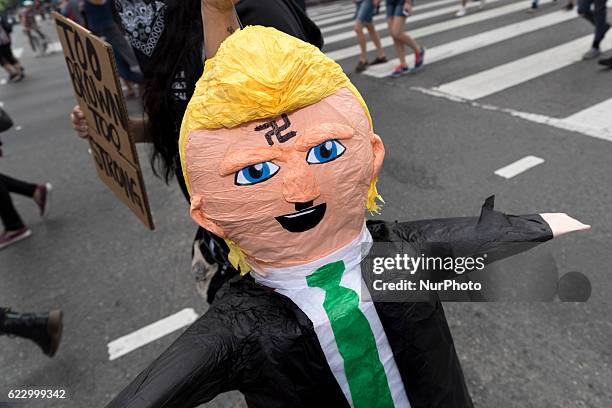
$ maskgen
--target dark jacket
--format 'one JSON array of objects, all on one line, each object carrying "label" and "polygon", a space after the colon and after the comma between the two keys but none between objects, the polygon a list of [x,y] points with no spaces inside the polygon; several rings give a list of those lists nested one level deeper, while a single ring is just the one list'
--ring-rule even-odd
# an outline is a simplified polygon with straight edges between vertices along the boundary
[{"label": "dark jacket", "polygon": [[[161,407],[195,407],[226,391],[237,390],[243,393],[249,407],[344,407],[348,404],[327,363],[310,320],[292,301],[270,289],[257,284],[250,277],[243,277],[225,285],[207,312],[181,335],[173,344],[110,403],[107,407],[128,408]],[[428,302],[374,303],[391,347],[412,408],[437,407],[461,408],[474,406],[470,398],[441,303],[434,293]],[[434,242],[436,255],[447,256],[488,253],[494,254],[489,261],[504,258],[528,247],[512,245],[517,242],[536,244],[553,238],[548,224],[538,215],[518,216],[507,215],[493,210],[493,201],[491,197],[485,204],[479,218],[453,218],[402,223],[372,222],[368,225],[375,241],[403,241],[418,254],[430,251]]]}]

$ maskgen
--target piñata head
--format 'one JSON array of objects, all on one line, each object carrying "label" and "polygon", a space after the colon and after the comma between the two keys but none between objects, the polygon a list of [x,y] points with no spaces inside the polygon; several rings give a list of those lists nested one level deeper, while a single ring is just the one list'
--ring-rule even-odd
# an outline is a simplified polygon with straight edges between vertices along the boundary
[{"label": "pi\u00f1ata head", "polygon": [[179,147],[184,175],[191,197],[191,216],[201,226],[226,239],[232,250],[229,259],[245,272],[251,267],[263,273],[270,267],[286,267],[318,259],[349,243],[362,231],[365,209],[377,211],[375,182],[383,161],[384,148],[379,137],[373,133],[370,115],[363,99],[339,66],[314,46],[271,28],[252,26],[235,33],[223,42],[215,57],[208,60],[183,119]]}]

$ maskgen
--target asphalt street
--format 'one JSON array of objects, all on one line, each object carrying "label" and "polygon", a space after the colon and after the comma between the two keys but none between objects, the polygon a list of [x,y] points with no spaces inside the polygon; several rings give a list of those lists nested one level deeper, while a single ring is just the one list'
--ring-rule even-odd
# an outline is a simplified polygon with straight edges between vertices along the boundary
[{"label": "asphalt street", "polygon": [[[486,197],[496,194],[496,208],[513,215],[563,211],[594,227],[591,231],[564,236],[543,245],[539,250],[553,257],[558,276],[574,270],[586,275],[593,288],[589,301],[582,303],[543,302],[445,303],[445,311],[476,407],[581,407],[608,408],[612,401],[612,269],[612,192],[612,70],[604,70],[593,61],[579,61],[584,49],[572,48],[575,40],[592,34],[592,25],[563,9],[565,2],[543,2],[538,13],[526,13],[528,7],[502,8],[528,1],[489,1],[484,11],[473,5],[462,24],[454,15],[456,2],[421,0],[406,26],[427,49],[425,69],[394,80],[382,75],[384,67],[371,67],[363,74],[351,73],[358,60],[351,22],[354,5],[347,0],[311,8],[310,13],[320,24],[328,41],[324,51],[335,56],[369,104],[376,133],[382,137],[387,151],[379,186],[386,203],[379,219],[402,220],[477,215]],[[87,146],[72,132],[67,116],[75,101],[61,51],[35,58],[16,26],[13,44],[26,68],[27,78],[18,84],[0,84],[0,100],[17,125],[2,135],[4,155],[0,160],[0,172],[34,182],[50,182],[54,185],[50,217],[41,221],[32,202],[19,196],[13,199],[34,236],[0,252],[0,304],[22,311],[43,311],[59,306],[64,312],[64,337],[57,356],[50,360],[28,341],[0,336],[0,392],[26,387],[65,388],[70,398],[62,402],[6,404],[0,393],[0,406],[102,407],[176,338],[181,329],[110,361],[107,343],[189,307],[201,314],[208,308],[197,293],[190,271],[190,248],[196,227],[188,215],[188,206],[174,181],[167,185],[154,176],[148,163],[149,147],[140,145],[139,152],[156,227],[151,233],[98,180]],[[544,161],[508,179],[494,172],[529,155]],[[219,396],[205,407],[245,407],[238,392]],[[43,30],[54,38],[54,26],[43,22]],[[612,49],[612,38],[606,38],[601,47]],[[392,45],[385,47],[388,58],[395,57]],[[139,112],[138,105],[130,101],[130,111]],[[388,38],[388,30],[380,28],[381,37]],[[374,22],[384,24],[382,15]]]}]

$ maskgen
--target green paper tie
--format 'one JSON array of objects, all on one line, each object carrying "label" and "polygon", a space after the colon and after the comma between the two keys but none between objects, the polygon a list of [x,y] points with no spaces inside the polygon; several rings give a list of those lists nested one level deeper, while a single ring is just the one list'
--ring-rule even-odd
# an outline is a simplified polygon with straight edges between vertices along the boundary
[{"label": "green paper tie", "polygon": [[343,359],[345,372],[349,387],[354,407],[359,408],[382,408],[395,407],[384,368],[379,358],[376,341],[368,320],[359,308],[359,295],[351,289],[340,286],[340,282],[345,269],[344,261],[338,261],[319,268],[306,278],[309,287],[318,287],[325,291],[323,307],[329,319],[339,352]]}]

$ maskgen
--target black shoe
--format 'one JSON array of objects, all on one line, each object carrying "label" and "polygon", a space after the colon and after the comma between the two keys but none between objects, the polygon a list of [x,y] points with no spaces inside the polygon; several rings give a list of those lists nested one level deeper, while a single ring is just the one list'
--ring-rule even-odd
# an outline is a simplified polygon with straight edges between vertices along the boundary
[{"label": "black shoe", "polygon": [[360,73],[366,70],[368,65],[368,62],[366,61],[359,61],[355,69],[356,74],[357,73]]},{"label": "black shoe", "polygon": [[598,62],[599,64],[605,66],[609,68],[612,68],[612,56],[607,58],[601,59]]},{"label": "black shoe", "polygon": [[568,2],[568,3],[565,7],[566,10],[569,11],[573,10],[574,6],[572,2]]},{"label": "black shoe", "polygon": [[382,56],[384,57],[378,57],[371,62],[370,65],[375,65],[384,63],[388,62],[386,56]]},{"label": "black shoe", "polygon": [[53,310],[48,313],[42,314],[36,314],[32,313],[22,314],[16,313],[9,310],[0,314],[0,334],[12,335],[28,339],[40,346],[44,354],[50,357],[54,356],[60,344],[63,326],[62,321],[62,312],[59,310]]}]

